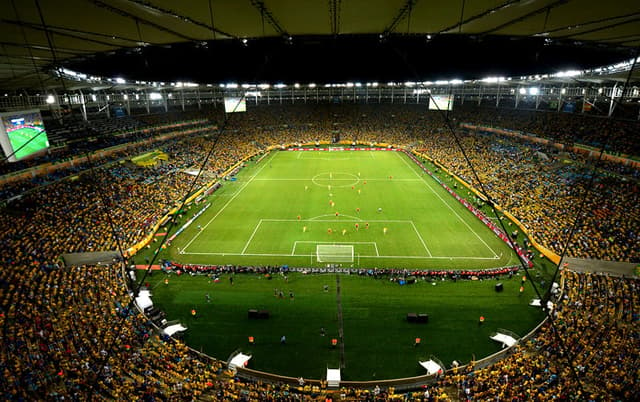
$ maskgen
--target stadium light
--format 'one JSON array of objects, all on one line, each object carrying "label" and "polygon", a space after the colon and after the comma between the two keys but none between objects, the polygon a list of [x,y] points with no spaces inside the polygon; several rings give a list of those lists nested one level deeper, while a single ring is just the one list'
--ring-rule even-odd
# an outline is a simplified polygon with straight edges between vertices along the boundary
[{"label": "stadium light", "polygon": [[282,83],[279,83],[275,85],[275,88],[280,89],[285,88],[286,86],[286,85]]},{"label": "stadium light", "polygon": [[309,88],[315,88],[316,86],[316,84],[315,83],[311,83],[307,86],[309,86]]},{"label": "stadium light", "polygon": [[295,83],[294,86],[296,88],[300,88],[300,84],[299,83]]},{"label": "stadium light", "polygon": [[519,93],[522,95],[526,94],[526,88],[522,87],[519,89]]},{"label": "stadium light", "polygon": [[533,87],[529,88],[529,94],[532,95],[538,95],[539,93],[539,89],[536,87]]},{"label": "stadium light", "polygon": [[97,96],[94,94],[91,95],[93,101],[95,102],[97,100]]},{"label": "stadium light", "polygon": [[53,95],[48,95],[45,101],[46,101],[47,104],[53,104],[55,101],[55,99]]},{"label": "stadium light", "polygon": [[561,94],[566,94],[566,88],[562,88],[561,90]]},{"label": "stadium light", "polygon": [[149,94],[149,99],[152,100],[158,100],[162,99],[162,95],[158,92],[153,92]]},{"label": "stadium light", "polygon": [[123,97],[124,100],[128,100],[128,95],[126,94],[124,94]]},{"label": "stadium light", "polygon": [[454,79],[450,81],[450,84],[453,85],[458,85],[463,83],[463,81],[459,79]]},{"label": "stadium light", "polygon": [[236,83],[227,83],[226,86],[227,89],[236,89],[238,88],[238,84]]}]

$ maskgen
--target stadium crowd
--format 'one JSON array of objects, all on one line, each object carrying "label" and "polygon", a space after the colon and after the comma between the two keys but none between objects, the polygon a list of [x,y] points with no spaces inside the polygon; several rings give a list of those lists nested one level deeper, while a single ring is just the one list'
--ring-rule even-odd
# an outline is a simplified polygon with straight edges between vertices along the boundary
[{"label": "stadium crowd", "polygon": [[553,325],[548,321],[536,335],[522,346],[518,346],[510,356],[489,367],[477,370],[470,364],[464,371],[451,373],[450,379],[457,385],[460,399],[471,401],[498,400],[527,401],[560,400],[623,400],[627,401],[640,399],[640,388],[638,388],[640,363],[637,358],[637,351],[640,346],[639,302],[637,295],[640,285],[640,280],[564,271],[564,293],[553,311]]},{"label": "stadium crowd", "polygon": [[[218,142],[199,184],[203,184],[243,158],[263,151],[268,146],[320,141],[341,140],[399,144],[423,150],[452,171],[476,186],[474,178],[436,114],[425,114],[420,107],[391,105],[326,105],[322,107],[264,107],[231,120],[223,133],[202,133],[128,148],[108,161],[114,162],[80,174],[83,166],[66,171],[73,179],[56,181],[27,194],[2,209],[4,218],[0,223],[0,264],[0,322],[3,347],[0,379],[3,399],[81,400],[91,393],[98,399],[191,399],[206,395],[222,400],[312,400],[326,397],[326,389],[300,389],[243,381],[224,369],[222,363],[195,354],[178,341],[158,336],[149,322],[130,306],[130,296],[122,270],[88,266],[61,268],[59,258],[62,253],[126,249],[138,242],[167,211],[183,198],[192,184],[186,171],[199,168],[212,141]],[[468,400],[485,400],[501,394],[514,400],[547,399],[545,395],[638,399],[638,311],[638,281],[565,272],[566,292],[557,309],[556,330],[569,346],[574,366],[585,378],[580,386],[567,370],[566,353],[555,340],[553,329],[546,325],[530,344],[490,368],[448,376],[429,392],[404,395],[417,400],[448,400],[446,387],[457,386]],[[557,154],[539,146],[478,133],[461,133],[462,141],[492,197],[524,223],[536,239],[558,252],[573,222],[570,211],[591,184],[587,161],[576,155]],[[568,255],[638,262],[638,173],[611,171],[595,180],[597,192],[587,200],[584,217]],[[171,156],[168,162],[148,168],[139,168],[125,159],[158,148]],[[12,197],[43,183],[38,181],[32,184],[17,183],[1,189]],[[376,400],[372,393],[354,389],[353,400]],[[393,392],[384,394],[386,398],[394,398]]]}]

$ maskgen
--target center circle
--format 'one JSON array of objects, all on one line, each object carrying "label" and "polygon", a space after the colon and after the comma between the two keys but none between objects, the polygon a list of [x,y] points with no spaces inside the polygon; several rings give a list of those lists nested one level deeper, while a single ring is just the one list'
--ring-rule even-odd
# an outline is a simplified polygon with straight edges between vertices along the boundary
[{"label": "center circle", "polygon": [[330,186],[338,188],[339,187],[346,187],[353,186],[359,183],[360,180],[358,176],[350,173],[340,172],[327,172],[323,173],[319,173],[312,178],[312,182],[317,185],[321,187],[325,187]]}]

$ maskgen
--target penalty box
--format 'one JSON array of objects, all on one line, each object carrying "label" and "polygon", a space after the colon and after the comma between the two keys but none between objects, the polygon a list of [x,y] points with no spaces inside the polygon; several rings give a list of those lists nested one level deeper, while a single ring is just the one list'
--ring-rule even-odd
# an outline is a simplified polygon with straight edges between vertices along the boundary
[{"label": "penalty box", "polygon": [[317,255],[317,245],[335,244],[352,245],[354,254],[363,257],[398,256],[427,257],[432,257],[427,243],[411,220],[382,220],[358,221],[348,218],[335,218],[322,217],[315,219],[261,219],[256,225],[251,235],[244,245],[240,254],[310,256]]}]

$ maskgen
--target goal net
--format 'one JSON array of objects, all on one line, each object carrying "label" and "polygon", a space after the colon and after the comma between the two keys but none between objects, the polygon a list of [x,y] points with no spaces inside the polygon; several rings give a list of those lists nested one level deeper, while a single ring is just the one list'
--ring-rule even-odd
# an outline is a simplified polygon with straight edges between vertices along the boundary
[{"label": "goal net", "polygon": [[322,245],[316,245],[317,262],[325,262],[334,263],[343,262],[350,263],[354,261],[354,250],[353,245],[331,245],[326,244]]}]

